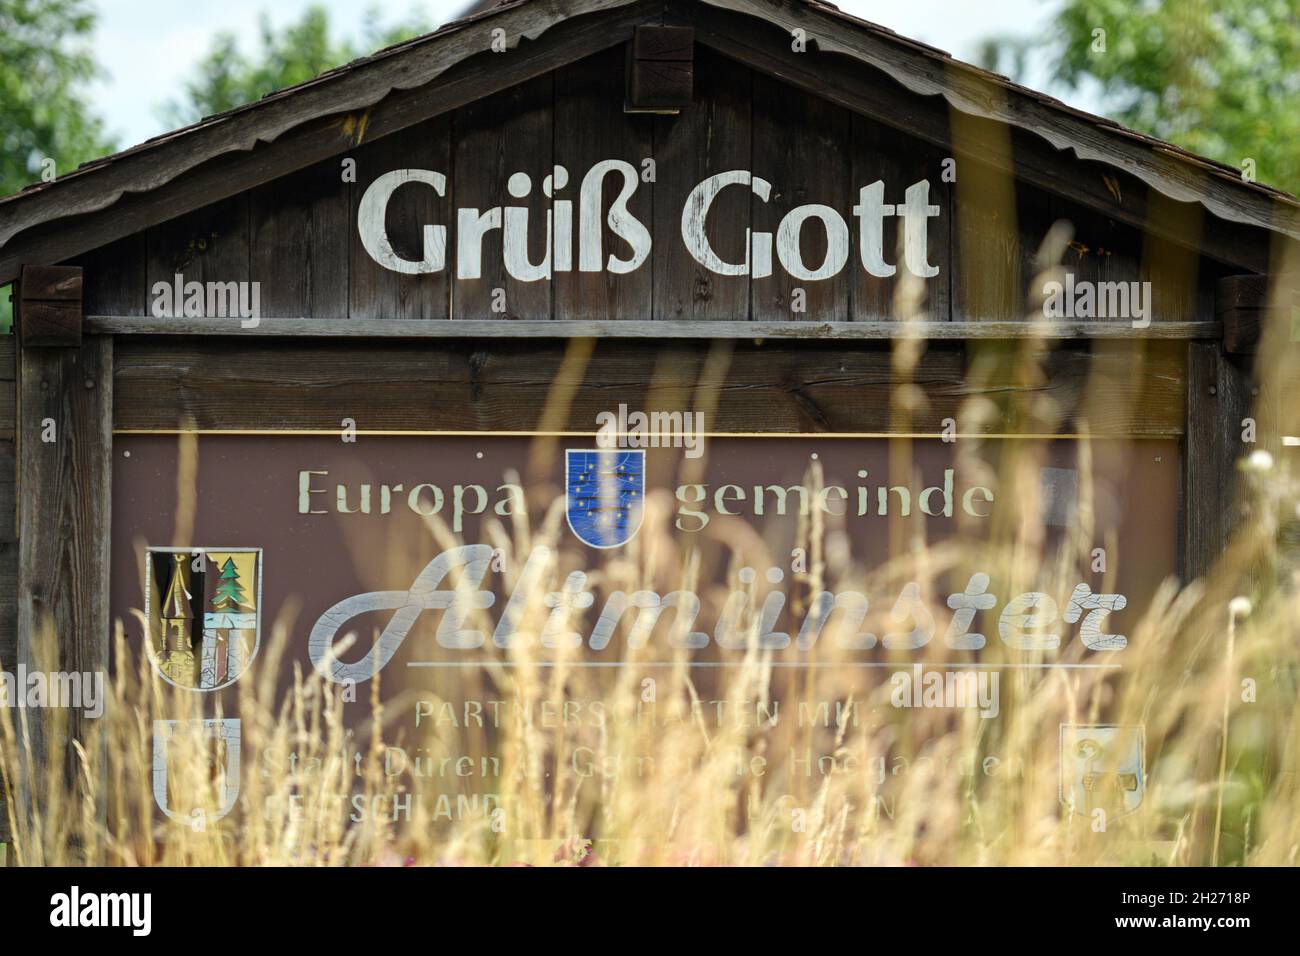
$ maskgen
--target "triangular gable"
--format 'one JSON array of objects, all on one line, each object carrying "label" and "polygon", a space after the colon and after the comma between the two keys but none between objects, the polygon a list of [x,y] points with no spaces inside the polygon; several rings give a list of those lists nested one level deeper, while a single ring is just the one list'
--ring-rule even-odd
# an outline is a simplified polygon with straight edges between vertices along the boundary
[{"label": "triangular gable", "polygon": [[[553,68],[625,41],[635,25],[654,19],[695,24],[699,41],[758,69],[774,67],[773,51],[788,50],[791,31],[803,31],[809,52],[784,58],[779,66],[785,79],[823,87],[818,92],[850,108],[869,110],[871,105],[833,78],[886,74],[912,95],[943,98],[957,114],[1030,132],[1050,144],[1036,184],[1048,189],[1071,160],[1066,153],[1110,167],[1175,200],[1198,203],[1224,221],[1300,238],[1300,208],[1293,197],[1259,184],[1243,182],[1236,171],[1077,110],[823,4],[746,0],[700,0],[690,3],[643,0],[572,0],[562,5],[518,0],[500,5],[268,97],[156,139],[0,201],[0,283],[13,279],[21,262],[58,262],[186,211],[265,182]],[[1259,255],[1241,252],[1238,240],[1206,230],[1207,251],[1226,261],[1260,268]],[[1098,176],[1092,191],[1075,198],[1138,226],[1146,216],[1109,201]],[[910,118],[881,111],[875,117],[907,130]],[[909,130],[935,143],[950,135],[946,130]],[[494,39],[511,54],[488,52]]]}]

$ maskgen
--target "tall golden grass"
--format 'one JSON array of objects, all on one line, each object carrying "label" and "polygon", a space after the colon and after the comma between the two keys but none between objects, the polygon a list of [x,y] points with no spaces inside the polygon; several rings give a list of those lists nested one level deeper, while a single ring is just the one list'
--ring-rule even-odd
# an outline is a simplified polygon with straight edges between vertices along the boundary
[{"label": "tall golden grass", "polygon": [[[293,636],[304,628],[290,613],[274,623],[251,673],[236,684],[243,746],[239,803],[230,814],[160,814],[152,790],[154,721],[200,718],[201,696],[168,686],[117,625],[108,709],[69,750],[63,743],[66,715],[0,708],[0,743],[13,861],[21,865],[390,865],[394,864],[735,865],[1294,865],[1300,852],[1300,709],[1298,705],[1300,585],[1293,546],[1300,515],[1300,476],[1284,448],[1265,439],[1242,447],[1241,493],[1247,505],[1229,546],[1201,581],[1167,581],[1129,635],[1121,672],[1025,667],[1004,670],[1003,711],[991,721],[967,711],[901,710],[889,705],[889,684],[843,665],[850,654],[825,637],[800,668],[775,668],[773,652],[758,650],[753,620],[749,647],[727,667],[703,671],[660,633],[645,647],[621,648],[617,669],[571,667],[579,653],[522,643],[500,651],[473,676],[441,671],[419,688],[384,688],[385,673],[362,685],[356,702],[304,665]],[[866,568],[850,554],[844,528],[822,514],[799,523],[809,567],[788,582],[796,616],[821,588],[896,595],[898,581],[922,580],[937,621],[946,621],[944,575],[957,568],[989,570],[1003,595],[1038,589],[1061,595],[1088,577],[1096,469],[1123,469],[1124,444],[1099,463],[1084,439],[1078,521],[1065,540],[1049,546],[1036,496],[1046,440],[1004,441],[994,474],[978,437],[958,441],[959,468],[979,469],[1015,507],[991,537],[958,536],[939,545],[915,539],[905,526],[890,527],[891,560]],[[1098,831],[1092,818],[1067,812],[1059,798],[1059,725],[1104,722],[1145,727],[1146,790],[1140,808]],[[642,534],[590,573],[592,590],[698,588],[764,557],[762,540],[731,541],[727,568],[705,569],[671,532],[670,499],[651,496]],[[972,354],[961,432],[975,434],[991,412],[981,378],[1009,365],[1026,386],[1042,378],[1046,342],[1032,341]],[[508,588],[534,545],[559,543],[564,517],[558,505],[535,521],[489,522],[484,537],[505,555]],[[195,744],[169,766],[178,805],[216,807],[222,797],[203,748]],[[894,352],[897,424],[904,425],[926,398],[910,381],[925,344],[902,336]],[[1054,432],[1065,413],[1018,389],[1008,414],[1027,435]],[[994,631],[981,663],[1034,664],[1079,659],[1077,646],[1056,657],[1001,647]],[[1300,433],[1284,401],[1256,409],[1261,437]],[[1265,350],[1261,374],[1282,393],[1295,375],[1285,349]],[[500,700],[498,727],[462,726],[466,698]],[[427,758],[427,776],[391,772],[396,748]],[[377,812],[355,820],[347,793],[382,811],[409,804],[411,815]],[[427,526],[429,550],[460,544],[444,524]],[[534,599],[519,629],[536,635],[548,610]],[[906,475],[910,445],[898,439],[890,458]],[[879,658],[907,668],[916,654],[878,650]],[[36,718],[43,722],[44,759],[32,757]],[[1098,379],[1085,403],[1104,403],[1109,383]],[[430,716],[415,733],[410,718],[417,701]],[[934,641],[926,659],[957,659]],[[1142,348],[1135,343],[1131,375],[1143,372]],[[700,393],[690,400],[707,409],[717,396]],[[648,671],[641,664],[668,659],[673,666]],[[557,563],[550,587],[569,569]]]}]

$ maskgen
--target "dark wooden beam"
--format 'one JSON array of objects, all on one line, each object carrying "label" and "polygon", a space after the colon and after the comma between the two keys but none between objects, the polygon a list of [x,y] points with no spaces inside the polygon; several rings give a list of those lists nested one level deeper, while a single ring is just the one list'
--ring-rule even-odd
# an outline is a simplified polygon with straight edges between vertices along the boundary
[{"label": "dark wooden beam", "polygon": [[91,315],[85,320],[90,331],[123,336],[227,336],[250,339],[281,338],[312,339],[495,339],[499,340],[571,338],[725,340],[797,339],[814,341],[971,340],[1161,340],[1218,339],[1223,331],[1217,322],[1158,322],[1137,330],[1124,321],[959,321],[769,322],[690,320],[508,320],[490,319],[422,320],[390,318],[348,319],[343,317],[269,318],[254,328],[244,328],[239,318],[169,318]]},{"label": "dark wooden beam", "polygon": [[[88,335],[78,348],[52,348],[23,345],[18,352],[18,553],[17,662],[30,670],[102,673],[107,672],[109,640],[109,558],[113,369],[112,338]],[[33,722],[33,757],[39,766],[47,760],[72,760],[71,751],[55,753],[43,720],[55,711],[28,711]],[[68,712],[66,730],[69,740],[89,741],[89,717],[77,709]],[[81,776],[71,763],[65,769],[71,782]],[[24,799],[34,796],[28,787]]]},{"label": "dark wooden beam", "polygon": [[[116,366],[114,428],[124,430],[218,429],[338,430],[341,419],[352,415],[361,430],[519,431],[538,428],[555,388],[573,389],[564,420],[546,427],[591,432],[598,412],[621,400],[642,408],[651,389],[665,385],[717,393],[709,430],[725,432],[809,432],[878,433],[896,431],[892,413],[899,389],[887,343],[739,341],[733,342],[599,340],[583,369],[564,362],[571,343],[545,340],[371,342],[363,348],[347,340],[290,343],[282,339],[121,338],[115,340]],[[907,385],[916,384],[927,400],[911,417],[911,431],[936,435],[950,416],[960,424],[971,400],[983,396],[1001,411],[978,429],[994,433],[1024,430],[1012,409],[1016,398],[1058,410],[1066,430],[1106,437],[1172,437],[1184,431],[1185,343],[1146,342],[1140,374],[1134,374],[1133,350],[1064,346],[1044,356],[1041,381],[1026,377],[1017,363],[1005,362],[979,381],[970,380],[967,350],[959,342],[932,343]],[[708,362],[718,347],[731,354],[727,363]]]},{"label": "dark wooden beam", "polygon": [[1236,464],[1252,448],[1242,441],[1243,419],[1250,414],[1250,384],[1244,371],[1213,342],[1189,343],[1186,388],[1187,425],[1184,463],[1182,579],[1189,581],[1206,575],[1218,560],[1240,518]]},{"label": "dark wooden beam", "polygon": [[636,28],[628,51],[627,92],[624,110],[630,113],[650,113],[675,114],[690,107],[693,99],[694,79],[694,29],[688,26],[642,25]]},{"label": "dark wooden beam", "polygon": [[[17,660],[17,592],[18,550],[15,525],[16,466],[13,437],[15,404],[14,336],[0,336],[0,669],[12,673]],[[0,793],[0,842],[8,841],[9,821],[4,799]]]},{"label": "dark wooden beam", "polygon": [[1300,274],[1290,273],[1279,275],[1259,275],[1229,276],[1218,281],[1216,288],[1216,318],[1224,325],[1223,349],[1230,354],[1252,354],[1257,351],[1265,329],[1274,326],[1282,331],[1275,342],[1300,342]]},{"label": "dark wooden beam", "polygon": [[[0,336],[0,440],[13,440],[16,410],[16,336]],[[0,516],[1,523],[4,516]]]},{"label": "dark wooden beam", "polygon": [[15,317],[21,344],[25,347],[78,347],[81,343],[83,292],[82,268],[73,266],[23,265],[15,301]]}]

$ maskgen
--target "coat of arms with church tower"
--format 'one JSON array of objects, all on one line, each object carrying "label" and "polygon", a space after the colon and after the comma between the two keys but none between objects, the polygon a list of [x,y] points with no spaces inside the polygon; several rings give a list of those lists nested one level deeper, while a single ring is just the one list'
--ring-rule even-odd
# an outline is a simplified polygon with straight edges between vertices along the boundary
[{"label": "coat of arms with church tower", "polygon": [[243,672],[258,647],[260,628],[261,549],[174,549],[150,548],[146,557],[146,608],[151,630],[150,653],[157,668],[166,681],[191,690],[217,690],[234,682]]}]

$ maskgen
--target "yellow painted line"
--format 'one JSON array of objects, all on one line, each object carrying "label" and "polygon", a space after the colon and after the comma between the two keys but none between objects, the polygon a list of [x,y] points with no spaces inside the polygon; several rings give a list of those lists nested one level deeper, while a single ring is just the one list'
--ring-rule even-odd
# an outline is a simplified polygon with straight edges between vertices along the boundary
[{"label": "yellow painted line", "polygon": [[[303,437],[320,436],[337,437],[345,431],[341,428],[331,429],[113,429],[113,435],[131,436],[164,435]],[[508,431],[368,430],[359,429],[349,432],[358,436],[391,437],[522,437],[588,438],[595,440],[596,432],[560,431]],[[893,433],[883,432],[861,433],[802,433],[768,432],[755,433],[703,432],[701,436],[709,438],[767,438],[825,440],[850,439],[943,439],[942,433]],[[1177,435],[1108,435],[1064,433],[957,433],[952,439],[980,439],[1067,440],[1085,441],[1100,440],[1177,440]],[[647,445],[646,447],[676,447]]]}]

